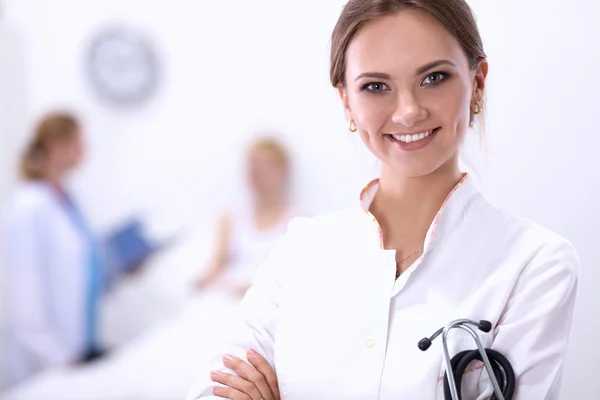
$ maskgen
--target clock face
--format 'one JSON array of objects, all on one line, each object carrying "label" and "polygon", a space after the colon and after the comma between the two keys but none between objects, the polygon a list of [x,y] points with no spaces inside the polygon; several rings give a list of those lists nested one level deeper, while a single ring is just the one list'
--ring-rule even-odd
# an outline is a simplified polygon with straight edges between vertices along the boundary
[{"label": "clock face", "polygon": [[156,55],[150,43],[132,31],[122,28],[114,28],[100,33],[90,45],[87,57],[87,70],[90,81],[95,91],[104,99],[117,105],[132,105],[146,102],[152,95],[157,87],[158,75],[158,64]]}]

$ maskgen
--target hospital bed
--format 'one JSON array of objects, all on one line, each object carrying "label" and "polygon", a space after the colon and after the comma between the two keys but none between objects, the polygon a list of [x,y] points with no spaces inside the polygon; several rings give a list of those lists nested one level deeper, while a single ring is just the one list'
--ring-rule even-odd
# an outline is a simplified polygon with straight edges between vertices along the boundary
[{"label": "hospital bed", "polygon": [[156,400],[180,399],[185,397],[200,366],[213,356],[215,346],[226,338],[228,327],[223,324],[237,303],[235,299],[219,293],[190,294],[189,286],[191,281],[205,263],[210,247],[210,233],[196,232],[172,247],[155,256],[142,274],[128,279],[113,290],[104,303],[102,313],[105,328],[101,334],[105,342],[116,347],[107,358],[83,367],[53,370],[42,373],[16,388],[1,395],[0,400]]}]

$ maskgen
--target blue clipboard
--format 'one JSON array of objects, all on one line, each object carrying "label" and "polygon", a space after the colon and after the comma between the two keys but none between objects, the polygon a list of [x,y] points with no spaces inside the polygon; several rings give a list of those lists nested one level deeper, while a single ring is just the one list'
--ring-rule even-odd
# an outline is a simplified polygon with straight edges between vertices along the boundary
[{"label": "blue clipboard", "polygon": [[135,268],[158,250],[160,246],[147,237],[144,232],[144,227],[142,221],[138,219],[132,219],[123,224],[108,235],[105,243],[111,265],[118,271],[127,272]]}]

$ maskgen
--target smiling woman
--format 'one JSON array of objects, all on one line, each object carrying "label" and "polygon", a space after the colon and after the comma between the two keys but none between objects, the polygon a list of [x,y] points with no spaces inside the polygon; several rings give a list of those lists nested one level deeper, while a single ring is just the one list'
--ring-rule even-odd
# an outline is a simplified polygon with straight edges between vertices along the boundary
[{"label": "smiling woman", "polygon": [[[458,164],[458,149],[470,124],[481,110],[488,66],[480,37],[473,17],[464,2],[453,2],[458,6],[445,11],[439,2],[423,1],[405,2],[379,2],[378,7],[369,7],[369,2],[350,3],[338,23],[332,39],[331,82],[338,89],[349,119],[354,122],[366,145],[384,164],[395,170],[401,169],[408,175],[420,175],[432,172],[449,163]],[[397,41],[399,37],[420,38],[416,40]],[[424,150],[417,154],[409,150]],[[455,37],[449,32],[460,32]],[[378,23],[367,23],[376,19]]]},{"label": "smiling woman", "polygon": [[[343,10],[332,35],[331,82],[338,92],[351,129],[381,162],[380,178],[367,184],[353,208],[292,222],[285,238],[264,263],[241,304],[239,327],[229,345],[204,369],[188,399],[218,398],[263,400],[282,399],[445,399],[443,349],[436,343],[424,354],[417,345],[422,337],[455,319],[488,320],[492,328],[479,334],[483,346],[504,354],[513,367],[516,379],[514,399],[557,399],[578,284],[579,260],[571,243],[543,227],[498,210],[478,192],[468,175],[459,171],[459,153],[466,133],[482,112],[488,64],[474,17],[465,0],[350,0]],[[493,388],[487,373],[478,365],[471,365],[462,382],[463,398],[491,398]],[[475,348],[471,338],[452,334],[449,345],[450,355]]]}]

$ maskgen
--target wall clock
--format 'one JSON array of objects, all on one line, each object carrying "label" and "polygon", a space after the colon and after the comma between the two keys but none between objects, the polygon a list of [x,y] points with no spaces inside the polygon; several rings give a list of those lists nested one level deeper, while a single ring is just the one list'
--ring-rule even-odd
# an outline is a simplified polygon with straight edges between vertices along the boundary
[{"label": "wall clock", "polygon": [[157,89],[159,77],[159,65],[157,56],[152,42],[133,30],[125,27],[112,27],[101,31],[94,37],[89,46],[86,56],[86,66],[87,76],[96,94],[106,101],[115,105],[123,106],[138,105],[149,101]]}]

